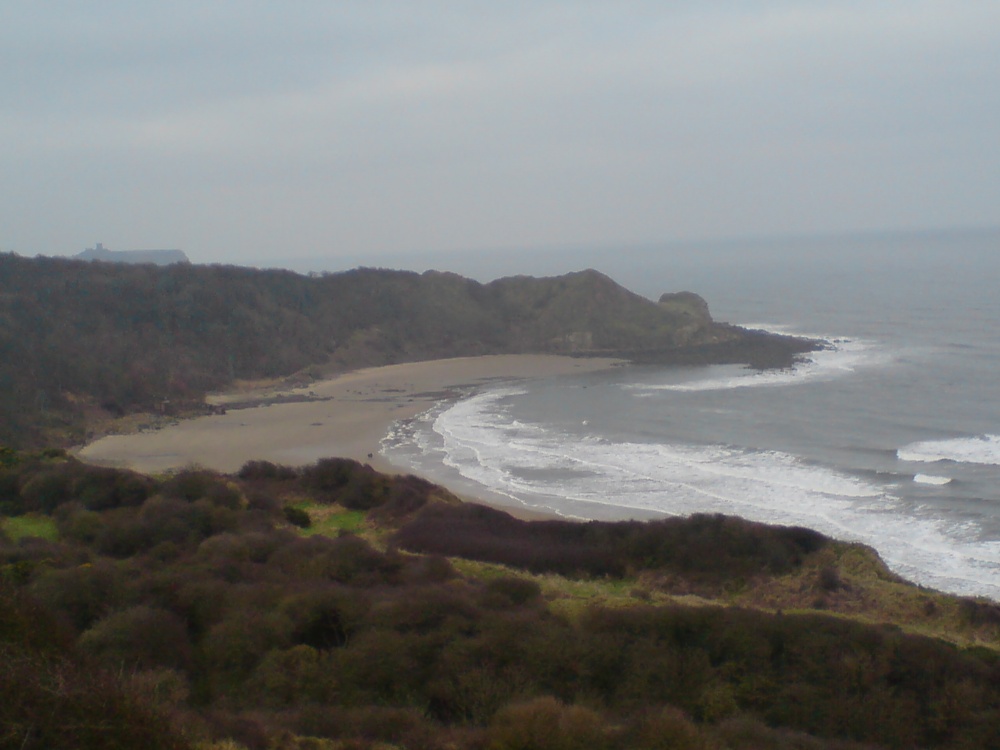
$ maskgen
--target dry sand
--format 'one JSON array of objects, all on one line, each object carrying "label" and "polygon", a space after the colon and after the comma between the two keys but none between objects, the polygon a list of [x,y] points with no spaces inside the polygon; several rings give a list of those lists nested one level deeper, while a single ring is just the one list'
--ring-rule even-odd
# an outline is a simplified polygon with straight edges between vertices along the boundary
[{"label": "dry sand", "polygon": [[295,397],[313,400],[229,409],[227,413],[184,420],[156,430],[104,437],[82,448],[77,454],[84,461],[154,473],[196,465],[229,473],[237,471],[247,460],[260,459],[288,465],[302,465],[330,456],[353,458],[390,474],[399,470],[379,454],[379,444],[394,422],[416,416],[444,398],[453,398],[471,387],[482,386],[499,379],[537,378],[605,369],[621,363],[615,359],[583,359],[546,355],[498,355],[437,360],[358,370],[296,389],[218,394],[209,400],[220,406],[245,401],[251,395],[266,405],[269,399]]}]

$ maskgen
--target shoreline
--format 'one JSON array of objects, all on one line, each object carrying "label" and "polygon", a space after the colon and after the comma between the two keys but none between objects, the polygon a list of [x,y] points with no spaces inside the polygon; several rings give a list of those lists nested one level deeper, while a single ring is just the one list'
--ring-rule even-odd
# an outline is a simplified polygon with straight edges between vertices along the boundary
[{"label": "shoreline", "polygon": [[[184,419],[160,428],[102,437],[73,452],[83,462],[156,474],[194,465],[233,474],[248,460],[265,460],[292,466],[304,466],[324,457],[351,458],[387,474],[409,473],[380,455],[380,443],[397,421],[411,419],[440,403],[502,380],[533,379],[604,370],[625,364],[624,360],[608,358],[579,358],[557,355],[490,355],[434,360],[354,370],[304,386],[289,388],[274,387],[231,391],[212,395],[205,400],[218,408],[231,407],[223,413]],[[457,493],[463,500],[488,505],[529,518],[550,518],[548,514],[501,504],[490,498]]]}]

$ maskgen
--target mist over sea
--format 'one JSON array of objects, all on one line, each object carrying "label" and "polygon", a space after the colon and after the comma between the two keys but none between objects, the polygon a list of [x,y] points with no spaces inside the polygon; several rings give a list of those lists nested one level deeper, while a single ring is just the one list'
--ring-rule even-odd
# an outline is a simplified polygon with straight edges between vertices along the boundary
[{"label": "mist over sea", "polygon": [[[529,382],[505,383],[438,406],[413,422],[400,425],[382,445],[389,459],[459,490],[491,495],[511,505],[543,509],[574,518],[625,519],[706,512],[733,514],[765,522],[808,526],[840,539],[861,541],[876,548],[894,571],[918,583],[951,592],[1000,597],[1000,230],[814,239],[569,250],[526,261],[517,272],[537,274],[596,267],[636,292],[655,299],[664,291],[691,290],[706,298],[716,320],[826,339],[833,346],[788,371],[762,373],[739,367],[625,367],[608,372]],[[485,265],[451,269],[486,280],[507,271]]]}]

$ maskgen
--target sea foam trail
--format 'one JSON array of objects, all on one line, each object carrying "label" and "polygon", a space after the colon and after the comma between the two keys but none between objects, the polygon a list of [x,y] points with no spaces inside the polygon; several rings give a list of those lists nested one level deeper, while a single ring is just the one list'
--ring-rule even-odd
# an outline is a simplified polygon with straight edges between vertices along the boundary
[{"label": "sea foam trail", "polygon": [[930,475],[920,473],[914,476],[913,481],[920,484],[935,485],[942,486],[950,483],[954,480],[949,477]]},{"label": "sea foam trail", "polygon": [[1000,465],[1000,435],[987,434],[982,436],[917,442],[898,449],[897,455],[900,460],[911,462],[933,463],[945,461],[986,465]]},{"label": "sea foam trail", "polygon": [[748,450],[730,446],[621,442],[574,435],[517,420],[510,414],[510,403],[519,393],[508,389],[483,393],[444,409],[432,419],[442,461],[466,479],[528,505],[586,517],[588,507],[615,507],[626,518],[631,510],[681,516],[701,512],[730,514],[770,523],[807,526],[837,538],[869,544],[900,574],[921,584],[958,593],[1000,597],[1000,543],[978,541],[979,529],[974,523],[951,527],[944,520],[910,515],[885,486],[775,451]]},{"label": "sea foam trail", "polygon": [[889,355],[872,341],[790,332],[786,327],[756,325],[747,327],[770,332],[797,336],[827,342],[827,347],[804,355],[801,361],[789,368],[778,370],[755,370],[747,367],[731,372],[735,368],[724,366],[713,369],[727,373],[721,376],[701,378],[679,383],[651,384],[632,384],[624,386],[628,390],[637,391],[639,396],[647,396],[656,391],[700,392],[739,388],[783,386],[821,379],[831,379],[855,372],[860,368],[884,364]]}]

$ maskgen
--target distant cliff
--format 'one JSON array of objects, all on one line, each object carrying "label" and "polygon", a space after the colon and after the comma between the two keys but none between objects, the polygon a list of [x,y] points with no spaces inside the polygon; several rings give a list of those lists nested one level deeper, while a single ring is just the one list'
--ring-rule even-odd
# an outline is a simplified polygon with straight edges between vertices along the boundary
[{"label": "distant cliff", "polygon": [[484,284],[449,273],[363,269],[311,278],[284,271],[182,264],[164,267],[0,255],[0,443],[25,444],[83,439],[88,424],[105,416],[199,404],[207,391],[226,387],[235,380],[288,376],[308,367],[311,374],[434,358],[503,353],[554,353],[581,356],[617,356],[641,362],[701,363],[746,362],[760,367],[789,366],[800,352],[815,348],[815,342],[754,332],[713,321],[703,300],[692,293],[667,296],[657,303],[632,293],[597,271],[588,270],[551,278],[511,277]]},{"label": "distant cliff", "polygon": [[113,251],[104,247],[102,243],[97,243],[96,248],[89,248],[74,256],[76,259],[119,263],[167,265],[179,263],[190,263],[185,253],[178,249],[149,249],[118,251]]}]

